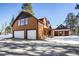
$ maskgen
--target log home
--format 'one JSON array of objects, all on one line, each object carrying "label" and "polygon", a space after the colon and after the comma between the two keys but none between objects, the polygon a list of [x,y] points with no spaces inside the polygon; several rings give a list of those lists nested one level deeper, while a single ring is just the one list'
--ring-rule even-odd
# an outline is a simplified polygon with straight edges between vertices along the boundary
[{"label": "log home", "polygon": [[12,26],[13,34],[13,38],[27,39],[41,40],[45,39],[46,37],[51,36],[51,26],[49,25],[49,21],[46,20],[48,19],[44,18],[46,17],[38,19],[31,14],[27,12],[21,11],[14,21],[13,20]]}]

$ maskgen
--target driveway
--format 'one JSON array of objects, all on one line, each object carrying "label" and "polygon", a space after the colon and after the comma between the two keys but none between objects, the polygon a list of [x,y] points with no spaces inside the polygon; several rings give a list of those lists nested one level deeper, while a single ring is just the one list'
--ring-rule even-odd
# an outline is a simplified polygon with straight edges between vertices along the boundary
[{"label": "driveway", "polygon": [[75,56],[79,55],[79,46],[78,48],[79,45],[78,45],[73,44],[75,45],[70,44],[72,45],[68,44],[64,44],[53,41],[46,41],[48,40],[44,41],[31,41],[33,40],[29,41],[23,40],[18,40],[20,41],[16,40],[17,41],[10,39],[6,40],[4,40],[0,41],[0,55],[3,56],[11,56],[9,55],[13,56],[18,55],[33,56]]}]

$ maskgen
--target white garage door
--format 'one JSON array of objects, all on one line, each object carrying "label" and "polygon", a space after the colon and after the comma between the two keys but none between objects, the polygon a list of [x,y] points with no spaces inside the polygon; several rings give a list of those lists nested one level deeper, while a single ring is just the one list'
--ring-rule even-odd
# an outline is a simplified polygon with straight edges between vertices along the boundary
[{"label": "white garage door", "polygon": [[36,39],[36,30],[28,30],[27,33],[27,39]]},{"label": "white garage door", "polygon": [[24,38],[24,31],[14,31],[14,38]]}]

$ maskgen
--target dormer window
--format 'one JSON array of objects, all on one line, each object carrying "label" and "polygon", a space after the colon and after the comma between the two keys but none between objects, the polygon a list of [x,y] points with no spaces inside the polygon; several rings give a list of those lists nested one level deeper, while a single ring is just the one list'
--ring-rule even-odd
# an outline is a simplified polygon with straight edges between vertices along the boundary
[{"label": "dormer window", "polygon": [[28,24],[28,18],[23,18],[25,19],[18,20],[18,25],[23,25],[21,26],[26,25]]}]

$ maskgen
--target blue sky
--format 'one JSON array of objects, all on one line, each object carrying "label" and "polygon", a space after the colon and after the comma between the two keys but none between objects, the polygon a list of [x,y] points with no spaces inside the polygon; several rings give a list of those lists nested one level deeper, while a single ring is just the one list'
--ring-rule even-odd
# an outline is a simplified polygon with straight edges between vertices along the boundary
[{"label": "blue sky", "polygon": [[[79,11],[74,9],[76,4],[72,3],[35,3],[37,4],[33,3],[32,6],[34,13],[37,18],[46,17],[47,17],[47,18],[50,22],[53,27],[54,27],[60,24],[63,24],[66,17],[68,13],[73,12],[75,14],[79,13],[77,12]],[[0,2],[0,27],[1,29],[1,24],[7,23],[8,24],[11,20],[12,16],[16,17],[19,13],[21,9],[22,4],[18,3],[13,3],[15,4],[11,3],[3,3],[1,4]]]}]

